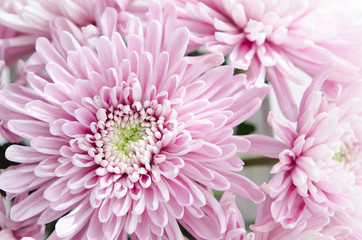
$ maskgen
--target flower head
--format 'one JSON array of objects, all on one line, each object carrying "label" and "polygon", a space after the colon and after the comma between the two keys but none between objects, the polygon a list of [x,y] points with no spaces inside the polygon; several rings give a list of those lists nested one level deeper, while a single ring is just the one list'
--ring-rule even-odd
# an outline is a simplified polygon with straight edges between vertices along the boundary
[{"label": "flower head", "polygon": [[100,18],[106,7],[111,7],[117,10],[119,14],[118,30],[121,30],[123,22],[126,18],[127,13],[126,9],[136,13],[136,11],[145,12],[144,9],[141,11],[132,6],[132,1],[128,0],[115,1],[109,0],[104,1],[94,0],[90,0],[86,2],[80,0],[68,1],[61,1],[51,0],[47,1],[27,0],[5,0],[0,2],[0,60],[5,60],[6,64],[9,65],[19,59],[34,52],[35,42],[38,37],[44,37],[52,39],[51,32],[51,27],[56,19],[63,17],[67,19],[77,26],[81,27],[85,34],[90,35],[94,35],[99,34],[99,29],[94,27],[93,22],[97,27],[105,20]]},{"label": "flower head", "polygon": [[301,70],[314,76],[324,64],[335,64],[336,70],[334,74],[330,76],[330,80],[337,81],[343,81],[355,79],[358,73],[358,68],[361,64],[360,59],[356,58],[356,52],[361,53],[361,36],[357,33],[361,32],[361,22],[356,20],[360,14],[360,4],[353,0],[348,2],[319,0],[286,1],[282,0],[273,1],[265,0],[204,0],[200,1],[192,0],[176,0],[179,5],[180,23],[189,27],[192,34],[191,50],[205,44],[207,51],[218,52],[228,55],[231,65],[244,70],[248,70],[247,74],[251,75],[254,80],[264,83],[266,75],[276,93],[280,105],[284,115],[292,121],[296,120],[298,107],[289,88],[289,80],[299,84],[305,84],[305,74]]},{"label": "flower head", "polygon": [[[329,227],[336,226],[346,228],[356,236],[361,236],[361,227],[345,219],[361,219],[361,210],[359,206],[361,186],[359,180],[359,174],[361,167],[361,159],[359,155],[361,143],[359,135],[360,130],[361,112],[358,107],[362,100],[359,93],[362,85],[360,81],[355,82],[345,85],[338,100],[331,103],[320,90],[322,84],[326,77],[320,76],[315,78],[314,83],[307,89],[302,100],[296,129],[276,117],[271,113],[269,119],[270,124],[283,142],[262,136],[253,136],[249,138],[259,146],[264,145],[268,149],[264,152],[270,156],[279,156],[279,162],[272,169],[273,177],[263,188],[271,198],[269,208],[269,219],[267,209],[257,225],[260,229],[280,224],[284,229],[293,229],[311,218],[323,216],[328,217]],[[251,152],[256,150],[253,146]]]},{"label": "flower head", "polygon": [[[20,239],[29,240],[36,239],[42,237],[44,233],[45,227],[46,226],[38,225],[36,217],[31,218],[25,221],[20,222],[16,222],[11,220],[8,215],[9,211],[7,208],[9,208],[11,203],[8,200],[2,199],[0,201],[0,239],[16,240]],[[16,198],[13,202],[13,205],[17,203],[22,199],[24,199],[25,195],[23,195]]]},{"label": "flower head", "polygon": [[[48,223],[60,217],[53,236],[77,239],[84,237],[99,239],[116,239],[130,234],[142,239],[149,237],[166,236],[171,239],[180,239],[182,235],[177,222],[190,229],[200,238],[219,239],[225,228],[225,216],[220,205],[206,187],[231,191],[258,202],[264,199],[259,187],[247,179],[233,172],[242,170],[243,163],[234,153],[247,150],[249,143],[245,138],[232,136],[232,128],[252,115],[259,107],[269,87],[247,87],[245,75],[233,75],[233,68],[228,66],[216,67],[225,60],[221,54],[212,54],[199,57],[184,57],[189,35],[187,28],[177,28],[173,25],[175,9],[171,4],[163,10],[157,5],[151,5],[150,18],[145,31],[138,17],[129,19],[128,35],[123,37],[117,32],[99,37],[92,47],[82,35],[54,28],[54,44],[43,38],[37,40],[35,57],[42,61],[46,71],[29,72],[27,77],[31,89],[12,84],[1,91],[1,106],[7,109],[7,114],[3,118],[11,131],[31,141],[29,146],[12,146],[7,151],[8,159],[22,163],[0,175],[0,187],[10,193],[17,194],[21,192],[34,191],[31,195],[14,206],[10,214],[14,220],[24,220],[40,213],[39,223]],[[105,27],[112,26],[117,19],[109,17]],[[114,9],[107,8],[104,17],[113,16]],[[24,181],[13,183],[20,175]],[[79,30],[75,26],[67,29]]]}]

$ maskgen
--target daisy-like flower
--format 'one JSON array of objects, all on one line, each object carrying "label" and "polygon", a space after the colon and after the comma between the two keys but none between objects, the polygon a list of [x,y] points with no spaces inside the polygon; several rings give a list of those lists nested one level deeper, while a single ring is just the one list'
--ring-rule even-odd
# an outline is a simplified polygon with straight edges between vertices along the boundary
[{"label": "daisy-like flower", "polygon": [[96,26],[101,24],[102,19],[100,17],[106,7],[112,7],[117,10],[119,17],[119,30],[122,30],[122,25],[127,18],[127,11],[138,13],[138,11],[144,12],[145,8],[141,9],[131,4],[133,0],[120,0],[122,1],[108,0],[103,1],[97,0],[91,0],[87,1],[77,0],[67,1],[45,0],[2,0],[0,3],[0,59],[5,60],[6,64],[8,65],[21,58],[34,52],[35,42],[38,37],[43,37],[52,38],[50,29],[55,20],[60,17],[63,17],[80,27],[83,27],[83,31],[89,35],[94,35],[99,34],[99,29],[95,28],[91,23],[97,23]]},{"label": "daisy-like flower", "polygon": [[[25,221],[19,222],[12,221],[9,217],[9,212],[7,209],[11,205],[10,201],[1,198],[0,201],[0,239],[9,240],[34,240],[39,238],[43,236],[45,228],[45,226],[38,225],[36,216]],[[24,199],[25,195],[21,195],[14,200],[12,204],[15,204]]]},{"label": "daisy-like flower", "polygon": [[362,85],[361,81],[351,83],[345,86],[336,102],[329,102],[319,90],[325,77],[320,76],[315,79],[313,84],[306,91],[302,100],[298,120],[297,130],[270,113],[269,122],[276,134],[280,137],[281,141],[263,136],[254,135],[248,138],[253,143],[249,153],[257,152],[272,157],[279,157],[279,162],[272,168],[273,178],[262,187],[270,197],[272,201],[256,226],[260,229],[267,229],[280,223],[282,227],[291,229],[295,228],[310,218],[325,216],[329,217],[331,223],[327,226],[347,227],[352,234],[344,239],[361,239],[362,227],[355,222],[362,222],[361,206],[360,208],[361,194],[360,171],[361,167],[361,121],[362,113],[359,107],[362,101],[360,94]]},{"label": "daisy-like flower", "polygon": [[[214,67],[224,62],[221,53],[195,57],[184,57],[188,42],[189,34],[187,28],[175,28],[175,9],[171,4],[164,11],[157,5],[152,5],[149,12],[150,18],[145,31],[139,19],[134,17],[129,20],[128,34],[123,38],[118,32],[97,38],[94,48],[88,45],[83,46],[71,32],[54,29],[54,44],[45,38],[39,38],[36,45],[37,55],[45,65],[45,71],[28,73],[29,88],[11,84],[0,92],[0,105],[7,110],[5,115],[0,115],[11,131],[29,140],[31,146],[11,146],[6,153],[8,160],[22,163],[4,172],[0,177],[0,187],[12,196],[24,192],[33,191],[31,195],[13,206],[10,215],[14,221],[26,220],[40,213],[39,223],[47,223],[59,218],[55,230],[50,239],[127,239],[127,234],[143,239],[165,236],[170,239],[183,239],[177,222],[194,232],[196,237],[208,239],[219,239],[226,229],[225,214],[220,205],[206,188],[228,190],[257,202],[262,201],[264,197],[256,184],[232,171],[240,171],[244,164],[234,153],[248,150],[249,142],[242,137],[232,136],[232,128],[250,117],[260,106],[262,100],[269,90],[268,86],[256,87],[245,86],[247,81],[244,75],[233,76],[233,68],[229,66]],[[108,7],[104,14],[109,21],[102,27],[106,28],[115,24],[114,9]]]},{"label": "daisy-like flower", "polygon": [[[360,19],[361,12],[360,3],[354,0],[350,1],[304,0],[300,1],[282,0],[271,1],[265,0],[176,0],[179,6],[180,22],[188,27],[192,34],[191,50],[201,46],[206,46],[206,50],[213,52],[219,52],[228,55],[232,66],[245,70],[260,82],[264,83],[266,75],[273,87],[284,115],[291,120],[296,120],[298,106],[293,99],[293,95],[289,88],[288,80],[300,84],[306,83],[303,71],[312,75],[316,74],[321,66],[334,62],[337,68],[330,80],[353,79],[358,73],[361,61],[357,52],[361,53],[362,27]],[[341,74],[347,75],[341,79]]]}]

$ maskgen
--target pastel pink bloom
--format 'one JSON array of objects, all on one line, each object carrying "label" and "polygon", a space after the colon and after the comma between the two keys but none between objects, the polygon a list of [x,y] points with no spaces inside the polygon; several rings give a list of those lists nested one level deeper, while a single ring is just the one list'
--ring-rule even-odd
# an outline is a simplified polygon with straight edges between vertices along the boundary
[{"label": "pastel pink bloom", "polygon": [[266,77],[273,87],[284,115],[291,120],[296,120],[298,107],[293,98],[293,94],[289,88],[290,81],[300,84],[305,84],[305,79],[302,71],[312,75],[316,74],[323,65],[333,63],[336,67],[335,73],[330,76],[330,80],[346,81],[353,79],[357,76],[361,62],[360,58],[362,42],[361,16],[362,10],[358,1],[320,0],[312,0],[290,1],[280,0],[274,1],[264,0],[176,0],[179,6],[180,23],[187,26],[192,34],[192,41],[189,48],[193,50],[200,46],[206,46],[207,51],[222,53],[229,56],[230,64],[237,68],[248,70],[248,75],[252,75],[259,82],[264,83]]},{"label": "pastel pink bloom", "polygon": [[297,227],[307,219],[322,216],[330,217],[331,226],[342,226],[350,229],[354,237],[350,236],[344,239],[362,239],[362,227],[354,223],[362,221],[360,202],[362,197],[361,192],[360,172],[361,166],[361,122],[362,112],[359,107],[362,102],[360,94],[362,90],[362,82],[358,81],[345,85],[337,101],[329,102],[319,90],[324,79],[323,75],[315,77],[314,82],[306,91],[302,100],[296,130],[270,112],[269,122],[281,141],[264,136],[253,135],[248,138],[252,143],[249,153],[257,153],[271,157],[279,157],[279,162],[273,166],[271,173],[275,175],[268,183],[261,186],[271,198],[270,209],[270,218],[266,218],[267,214],[262,215],[263,220],[258,222],[257,227],[261,229],[279,222],[283,228],[293,229]]},{"label": "pastel pink bloom", "polygon": [[[139,239],[156,238],[183,239],[178,223],[193,231],[196,238],[219,239],[226,229],[226,217],[221,206],[206,188],[231,191],[256,202],[262,201],[264,197],[258,186],[246,178],[234,172],[243,169],[243,162],[234,154],[248,150],[249,142],[242,137],[233,136],[233,127],[247,119],[259,109],[262,100],[269,90],[267,86],[255,87],[246,85],[247,81],[244,75],[233,76],[233,67],[220,65],[224,59],[221,54],[211,54],[198,57],[184,57],[190,35],[186,28],[175,28],[175,9],[170,4],[164,11],[156,5],[151,5],[145,33],[139,18],[130,18],[127,36],[123,38],[118,32],[98,37],[93,47],[83,43],[82,36],[54,28],[54,44],[45,38],[37,39],[35,58],[40,59],[46,71],[29,72],[27,78],[30,88],[12,84],[0,92],[0,106],[8,110],[2,117],[11,131],[29,140],[30,146],[12,146],[5,152],[8,159],[22,164],[4,171],[0,178],[0,187],[13,197],[23,192],[34,191],[31,195],[13,206],[10,215],[14,220],[21,221],[40,214],[38,223],[47,223],[60,218],[50,239],[127,239],[127,234]],[[108,7],[104,13],[107,20],[102,27],[114,26],[118,18],[112,18],[116,10]],[[73,24],[74,33],[78,32]]]},{"label": "pastel pink bloom", "polygon": [[[7,214],[6,205],[10,205],[10,201],[5,200],[1,199],[0,202],[0,239],[9,240],[20,240],[18,239],[27,240],[36,239],[42,237],[44,233],[45,227],[37,224],[37,219],[34,217],[29,219],[25,221],[17,222],[11,220]],[[24,195],[14,199],[13,204],[17,203],[22,199],[24,199]],[[7,204],[4,204],[4,200]]]},{"label": "pastel pink bloom", "polygon": [[3,0],[0,4],[0,59],[4,59],[7,65],[8,65],[21,58],[34,52],[35,41],[39,37],[43,37],[52,38],[50,30],[51,26],[58,17],[63,17],[80,27],[83,27],[83,31],[90,35],[97,34],[97,29],[89,25],[95,23],[99,24],[103,21],[100,17],[103,11],[107,6],[115,8],[118,12],[120,19],[119,26],[121,30],[122,21],[126,19],[126,9],[131,11],[137,11],[136,7],[130,6],[133,0],[123,0],[119,1],[111,0],[90,0],[86,1],[80,0],[65,1],[49,0]]}]

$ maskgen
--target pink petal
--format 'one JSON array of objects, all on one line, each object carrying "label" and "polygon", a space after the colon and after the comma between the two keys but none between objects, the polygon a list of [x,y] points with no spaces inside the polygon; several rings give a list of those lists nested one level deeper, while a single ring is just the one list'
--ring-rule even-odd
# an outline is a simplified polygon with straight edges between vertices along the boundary
[{"label": "pink petal", "polygon": [[49,132],[49,125],[50,124],[35,120],[10,120],[7,125],[10,130],[16,134],[25,138],[29,139],[33,139],[39,136],[39,135],[46,136],[51,136]]},{"label": "pink petal", "polygon": [[42,197],[43,195],[44,190],[46,186],[37,190],[33,193],[20,202],[12,206],[10,213],[10,217],[15,221],[23,221],[32,217],[43,211],[48,207],[49,207],[49,202]]},{"label": "pink petal", "polygon": [[245,138],[249,140],[251,144],[249,150],[245,153],[249,154],[254,155],[260,155],[272,158],[278,158],[278,156],[283,150],[288,148],[289,147],[277,139],[264,135],[260,135],[250,134],[252,135],[248,135],[242,136]]},{"label": "pink petal", "polygon": [[6,153],[6,158],[10,160],[15,162],[26,163],[34,163],[42,161],[43,159],[47,157],[48,156],[41,153],[28,146],[13,145],[9,147],[8,146]]},{"label": "pink petal", "polygon": [[168,212],[167,212],[165,207],[164,204],[159,204],[159,208],[154,211],[147,209],[147,213],[150,219],[155,225],[159,226],[164,227],[167,225],[168,221]]},{"label": "pink petal", "polygon": [[241,175],[234,173],[219,170],[217,171],[230,181],[231,186],[230,191],[236,194],[251,200],[257,203],[264,201],[265,197],[263,193],[257,185],[247,178]]},{"label": "pink petal", "polygon": [[38,38],[36,44],[36,49],[40,56],[44,62],[44,63],[48,63],[49,62],[57,64],[64,68],[66,71],[67,69],[67,64],[61,55],[60,55],[46,38],[40,37],[42,38]]},{"label": "pink petal", "polygon": [[62,146],[67,145],[68,141],[67,140],[53,137],[44,137],[40,136],[35,138],[31,141],[31,147],[41,153],[55,155],[59,155],[59,151]]},{"label": "pink petal", "polygon": [[190,190],[188,189],[178,181],[175,179],[167,179],[169,180],[165,181],[167,184],[170,192],[176,199],[179,204],[183,206],[188,206],[192,204],[193,200],[192,194],[188,191]]},{"label": "pink petal", "polygon": [[[49,179],[50,178],[39,178],[33,174],[34,165],[20,165],[20,166],[4,171],[0,176],[0,183],[1,189],[8,192],[15,193],[27,192],[34,189],[34,188],[39,187],[39,185],[46,183]],[[19,181],[19,178],[23,179],[21,180],[23,181]]]},{"label": "pink petal", "polygon": [[30,115],[42,121],[49,122],[55,121],[55,120],[63,118],[66,119],[70,119],[69,115],[62,111],[57,107],[44,102],[40,100],[34,100],[36,101],[32,101],[27,104],[26,103],[25,109]]},{"label": "pink petal", "polygon": [[230,58],[232,66],[233,66],[240,69],[246,70],[249,68],[251,61],[255,54],[256,50],[255,46],[251,43],[242,41],[241,43],[236,46],[230,54]]},{"label": "pink petal", "polygon": [[71,237],[79,231],[83,226],[89,222],[91,214],[93,213],[94,209],[90,206],[89,201],[90,200],[86,199],[84,201],[79,204],[67,215],[59,219],[57,223],[56,222],[55,230],[58,237],[62,238]]}]

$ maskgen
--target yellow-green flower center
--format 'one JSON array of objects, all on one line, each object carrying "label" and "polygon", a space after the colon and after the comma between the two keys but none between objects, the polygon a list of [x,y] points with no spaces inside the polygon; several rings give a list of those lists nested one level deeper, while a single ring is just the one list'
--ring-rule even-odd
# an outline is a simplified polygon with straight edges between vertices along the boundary
[{"label": "yellow-green flower center", "polygon": [[[161,140],[162,134],[165,130],[163,116],[154,116],[154,109],[150,107],[150,103],[144,103],[144,107],[140,104],[132,107],[128,105],[123,106],[119,105],[116,109],[112,109],[107,111],[103,109],[98,110],[97,114],[98,120],[97,124],[98,128],[95,132],[94,136],[95,142],[94,157],[94,161],[101,166],[103,170],[98,170],[99,174],[104,174],[104,171],[119,174],[123,174],[132,175],[133,180],[139,179],[137,174],[146,172],[151,169],[152,159],[155,154],[158,154],[162,146]],[[138,172],[133,176],[135,171]]]},{"label": "yellow-green flower center", "polygon": [[340,151],[335,154],[332,158],[334,161],[342,163],[344,162],[347,155],[347,153],[346,153],[344,148],[342,146],[340,150]]},{"label": "yellow-green flower center", "polygon": [[134,126],[127,128],[126,127],[122,128],[121,127],[117,129],[115,134],[116,136],[113,142],[116,148],[116,151],[123,153],[125,156],[129,157],[129,146],[142,139],[145,134],[140,125],[136,126]]}]

